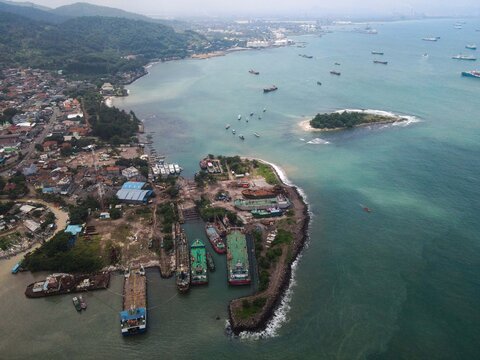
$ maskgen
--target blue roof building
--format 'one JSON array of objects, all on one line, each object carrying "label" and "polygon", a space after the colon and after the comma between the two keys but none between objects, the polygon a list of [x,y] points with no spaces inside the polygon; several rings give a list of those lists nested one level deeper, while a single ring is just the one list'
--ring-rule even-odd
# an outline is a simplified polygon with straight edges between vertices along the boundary
[{"label": "blue roof building", "polygon": [[72,234],[71,235],[68,242],[68,243],[70,247],[74,246],[77,238],[80,233],[82,232],[83,228],[83,226],[79,225],[68,225],[64,231],[66,233]]},{"label": "blue roof building", "polygon": [[135,190],[142,190],[146,184],[145,182],[125,182],[122,187],[122,189]]}]

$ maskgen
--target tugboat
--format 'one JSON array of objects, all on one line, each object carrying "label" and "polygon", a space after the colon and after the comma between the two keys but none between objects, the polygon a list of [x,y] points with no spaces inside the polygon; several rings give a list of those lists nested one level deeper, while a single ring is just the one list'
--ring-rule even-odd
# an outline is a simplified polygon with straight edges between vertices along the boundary
[{"label": "tugboat", "polygon": [[270,86],[272,87],[264,88],[263,91],[265,93],[272,92],[278,90],[278,87],[274,85]]},{"label": "tugboat", "polygon": [[79,297],[73,297],[72,300],[75,308],[79,313],[82,310],[80,302],[78,298]]},{"label": "tugboat", "polygon": [[206,256],[207,264],[209,271],[214,272],[215,270],[215,264],[212,255],[208,252],[207,251]]},{"label": "tugboat", "polygon": [[81,310],[86,310],[87,308],[87,304],[82,295],[79,295],[78,297],[80,304]]}]

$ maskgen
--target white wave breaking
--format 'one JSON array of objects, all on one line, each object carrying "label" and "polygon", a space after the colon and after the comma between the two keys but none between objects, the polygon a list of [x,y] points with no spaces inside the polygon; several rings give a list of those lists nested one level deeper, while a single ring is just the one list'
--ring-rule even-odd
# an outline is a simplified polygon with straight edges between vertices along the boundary
[{"label": "white wave breaking", "polygon": [[330,142],[320,138],[315,138],[307,142],[307,144],[319,145],[323,145],[330,144]]},{"label": "white wave breaking", "polygon": [[257,332],[250,332],[244,331],[239,334],[240,339],[245,340],[256,340],[270,338],[278,336],[278,331],[288,320],[288,314],[291,308],[290,304],[293,296],[293,290],[296,285],[296,272],[299,263],[301,259],[301,253],[297,258],[292,264],[291,277],[289,285],[282,298],[280,304],[276,310],[275,310],[273,318],[269,321],[265,329],[265,330]]}]

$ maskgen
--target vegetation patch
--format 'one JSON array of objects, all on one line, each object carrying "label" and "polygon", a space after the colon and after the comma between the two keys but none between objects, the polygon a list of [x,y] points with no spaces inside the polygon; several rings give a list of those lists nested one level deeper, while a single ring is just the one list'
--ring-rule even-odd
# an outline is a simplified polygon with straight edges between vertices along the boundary
[{"label": "vegetation patch", "polygon": [[253,300],[254,301],[250,301],[247,299],[243,299],[241,308],[238,309],[237,314],[241,319],[247,319],[253,316],[262,310],[267,300],[265,297],[258,297]]},{"label": "vegetation patch", "polygon": [[398,118],[391,117],[373,114],[364,113],[358,112],[350,112],[345,111],[341,112],[327,113],[322,114],[318,114],[310,121],[310,125],[314,128],[319,129],[329,129],[346,128],[350,128],[363,124],[383,122],[393,122],[398,120]]},{"label": "vegetation patch", "polygon": [[267,164],[262,163],[254,160],[253,163],[256,173],[261,176],[265,178],[266,182],[271,185],[279,185],[280,181],[277,176],[273,169]]},{"label": "vegetation patch", "polygon": [[71,234],[62,231],[55,235],[51,240],[47,242],[30,254],[26,255],[22,263],[23,267],[33,272],[38,271],[49,271],[75,273],[87,273],[99,271],[104,265],[104,260],[101,255],[100,244],[100,237],[95,237],[91,238],[81,237],[77,238],[73,247],[71,241]]}]

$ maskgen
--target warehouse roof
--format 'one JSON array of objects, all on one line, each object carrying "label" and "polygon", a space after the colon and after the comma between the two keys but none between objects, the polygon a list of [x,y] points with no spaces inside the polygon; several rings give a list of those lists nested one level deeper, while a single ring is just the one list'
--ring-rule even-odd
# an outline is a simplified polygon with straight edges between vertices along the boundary
[{"label": "warehouse roof", "polygon": [[123,188],[119,190],[116,194],[119,200],[130,201],[140,201],[145,202],[147,199],[152,193],[152,191],[150,190],[127,189],[126,189]]}]

